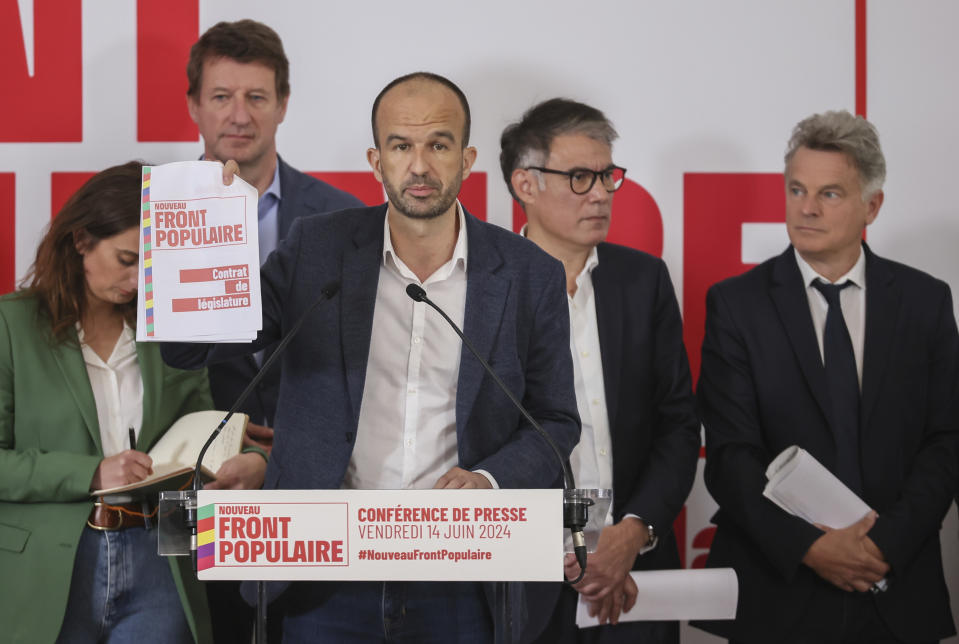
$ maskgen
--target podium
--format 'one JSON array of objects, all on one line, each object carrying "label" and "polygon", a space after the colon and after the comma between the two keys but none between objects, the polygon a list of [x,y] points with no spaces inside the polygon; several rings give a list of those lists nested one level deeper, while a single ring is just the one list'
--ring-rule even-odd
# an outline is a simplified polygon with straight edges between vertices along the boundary
[{"label": "podium", "polygon": [[[563,521],[563,490],[557,489],[518,490],[200,490],[193,501],[190,492],[161,493],[158,548],[161,555],[189,555],[191,538],[183,520],[185,504],[195,503],[197,521],[196,554],[197,573],[199,580],[306,581],[410,581],[559,582],[563,580],[564,538]],[[509,597],[502,596],[505,610]]]}]

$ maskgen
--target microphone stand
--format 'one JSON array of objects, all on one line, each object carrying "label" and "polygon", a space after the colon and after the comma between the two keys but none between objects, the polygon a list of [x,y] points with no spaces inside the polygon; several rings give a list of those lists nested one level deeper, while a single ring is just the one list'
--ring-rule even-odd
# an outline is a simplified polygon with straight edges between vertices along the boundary
[{"label": "microphone stand", "polygon": [[[490,366],[460,329],[441,308],[429,299],[424,289],[415,283],[409,283],[406,288],[407,295],[416,302],[423,302],[439,313],[461,339],[464,344],[484,368],[498,386],[531,425],[544,439],[550,447],[561,465],[564,481],[564,528],[570,529],[575,555],[581,573],[573,580],[563,582],[572,585],[577,583],[586,575],[587,551],[583,530],[588,520],[588,507],[594,502],[586,497],[573,497],[570,492],[576,489],[573,474],[555,442],[536,420],[531,415]],[[501,619],[505,621],[505,638],[508,642],[511,638],[509,596],[509,584],[501,581],[503,588],[503,602]]]},{"label": "microphone stand", "polygon": [[[301,316],[291,330],[284,336],[271,354],[266,360],[204,444],[198,456],[194,472],[192,487],[194,503],[186,508],[186,525],[191,529],[191,554],[194,572],[197,568],[197,517],[196,496],[201,487],[201,470],[203,458],[211,445],[234,414],[255,389],[269,369],[300,329],[307,318],[322,301],[331,299],[339,292],[340,284],[337,280],[327,284],[320,289],[320,295]],[[266,644],[266,623],[267,619],[265,581],[257,580],[257,596],[255,642],[259,644]]]}]

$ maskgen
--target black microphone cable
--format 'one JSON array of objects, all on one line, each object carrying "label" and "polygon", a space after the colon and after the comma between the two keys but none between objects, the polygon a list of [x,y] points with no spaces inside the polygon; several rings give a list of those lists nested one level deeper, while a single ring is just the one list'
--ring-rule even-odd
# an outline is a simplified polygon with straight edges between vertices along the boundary
[{"label": "black microphone cable", "polygon": [[[537,432],[543,437],[554,453],[562,468],[565,490],[575,490],[575,484],[573,476],[557,445],[539,423],[534,419],[457,326],[442,309],[428,298],[424,289],[415,283],[409,283],[406,288],[407,295],[416,302],[423,302],[438,312],[457,334],[470,351],[479,361],[494,381]],[[564,527],[569,528],[572,537],[575,557],[580,567],[580,574],[573,580],[565,581],[571,585],[578,583],[585,576],[587,560],[587,550],[583,531],[588,519],[588,507],[594,503],[590,498],[568,498],[564,496]]]}]

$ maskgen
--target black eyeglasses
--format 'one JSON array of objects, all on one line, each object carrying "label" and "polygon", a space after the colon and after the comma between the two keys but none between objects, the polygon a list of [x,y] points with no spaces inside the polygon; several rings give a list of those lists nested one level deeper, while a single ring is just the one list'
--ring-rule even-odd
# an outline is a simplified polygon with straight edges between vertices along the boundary
[{"label": "black eyeglasses", "polygon": [[607,192],[613,193],[623,185],[626,169],[613,165],[602,170],[596,171],[584,168],[574,168],[569,171],[563,171],[541,167],[529,166],[525,170],[536,170],[541,172],[566,176],[569,177],[570,187],[573,192],[580,195],[588,193],[592,189],[598,177]]}]

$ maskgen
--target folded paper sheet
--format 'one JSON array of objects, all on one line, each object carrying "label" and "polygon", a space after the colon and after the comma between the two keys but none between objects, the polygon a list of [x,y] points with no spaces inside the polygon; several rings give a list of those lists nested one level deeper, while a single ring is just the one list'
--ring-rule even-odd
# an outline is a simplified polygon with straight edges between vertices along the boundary
[{"label": "folded paper sheet", "polygon": [[[791,446],[779,454],[768,467],[766,473],[768,481],[763,494],[785,511],[810,523],[822,525],[836,529],[842,529],[859,521],[870,512],[871,508],[813,456],[798,446]],[[882,579],[874,585],[873,592],[885,591],[888,587],[887,579]]]},{"label": "folded paper sheet", "polygon": [[[736,613],[738,596],[738,581],[734,570],[730,568],[711,569],[640,571],[630,573],[638,588],[638,598],[633,608],[620,616],[620,622],[639,621],[708,619],[733,619]],[[599,625],[596,617],[589,617],[587,604],[581,598],[577,608],[576,624],[581,628]]]},{"label": "folded paper sheet", "polygon": [[766,474],[768,481],[763,494],[784,510],[809,522],[839,529],[847,527],[862,519],[870,510],[869,506],[810,454],[797,446],[791,446],[778,455],[767,468]]},{"label": "folded paper sheet", "polygon": [[251,341],[262,325],[259,276],[257,190],[237,177],[231,186],[223,186],[221,164],[213,162],[193,161],[144,167],[141,204],[140,266],[137,317],[137,341]]}]

